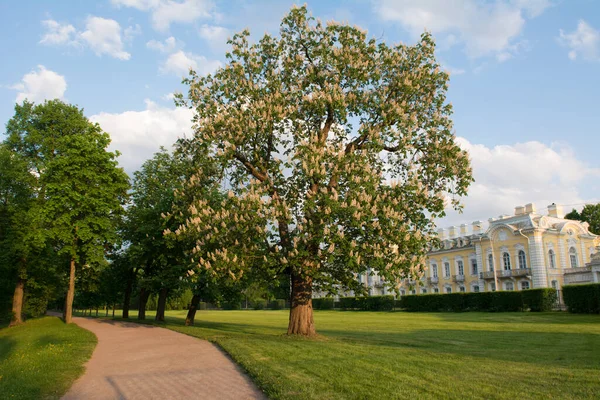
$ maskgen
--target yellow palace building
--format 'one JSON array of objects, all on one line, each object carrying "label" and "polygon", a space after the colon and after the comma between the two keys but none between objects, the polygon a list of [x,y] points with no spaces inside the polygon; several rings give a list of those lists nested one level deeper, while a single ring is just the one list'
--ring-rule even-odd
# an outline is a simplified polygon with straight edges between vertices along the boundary
[{"label": "yellow palace building", "polygon": [[[554,204],[548,206],[547,216],[537,212],[534,203],[516,207],[513,215],[503,215],[497,218],[491,218],[485,223],[476,220],[470,226],[465,224],[439,230],[438,234],[442,244],[440,248],[432,249],[428,256],[428,269],[420,282],[405,281],[399,290],[401,294],[473,292],[504,290],[524,290],[532,288],[552,287],[560,291],[564,284],[600,282],[600,269],[588,265],[600,242],[600,237],[589,232],[587,223],[564,219],[562,207]],[[358,279],[368,286],[370,295],[390,294],[378,276],[365,274]]]}]

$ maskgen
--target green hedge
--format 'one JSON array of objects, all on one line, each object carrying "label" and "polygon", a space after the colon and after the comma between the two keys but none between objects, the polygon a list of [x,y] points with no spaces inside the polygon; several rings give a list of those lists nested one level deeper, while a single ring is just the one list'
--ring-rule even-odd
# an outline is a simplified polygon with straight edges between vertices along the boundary
[{"label": "green hedge", "polygon": [[320,310],[330,310],[334,308],[334,299],[329,297],[327,298],[316,298],[312,299],[312,303],[313,309]]},{"label": "green hedge", "polygon": [[533,289],[521,291],[505,291],[470,293],[431,294],[403,296],[397,303],[397,307],[411,312],[424,311],[442,312],[447,311],[454,312],[473,311],[502,312],[528,310],[535,311],[546,311],[551,310],[555,303],[556,297],[556,291],[553,289],[547,289]]},{"label": "green hedge", "polygon": [[278,299],[271,301],[271,302],[269,306],[272,310],[280,310],[285,309],[286,301],[283,299]]},{"label": "green hedge", "polygon": [[395,304],[393,296],[389,295],[385,296],[354,297],[341,297],[339,300],[339,308],[343,310],[351,310],[374,311],[390,311],[394,309]]},{"label": "green hedge", "polygon": [[555,305],[557,300],[557,295],[556,290],[552,289],[544,288],[538,289],[533,289],[521,291],[523,301],[524,309],[528,309],[533,312],[551,311]]},{"label": "green hedge", "polygon": [[600,313],[600,284],[578,284],[574,285],[567,285],[563,286],[563,298],[569,312],[574,313]]}]

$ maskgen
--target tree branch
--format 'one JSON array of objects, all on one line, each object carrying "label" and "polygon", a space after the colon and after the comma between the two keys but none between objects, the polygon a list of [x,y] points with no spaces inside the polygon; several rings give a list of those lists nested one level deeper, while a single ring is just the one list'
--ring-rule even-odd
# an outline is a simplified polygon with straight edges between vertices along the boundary
[{"label": "tree branch", "polygon": [[242,163],[246,168],[250,174],[260,181],[263,182],[267,180],[269,176],[265,173],[260,171],[247,159],[245,155],[244,155],[238,151],[235,151],[234,155],[236,159]]}]

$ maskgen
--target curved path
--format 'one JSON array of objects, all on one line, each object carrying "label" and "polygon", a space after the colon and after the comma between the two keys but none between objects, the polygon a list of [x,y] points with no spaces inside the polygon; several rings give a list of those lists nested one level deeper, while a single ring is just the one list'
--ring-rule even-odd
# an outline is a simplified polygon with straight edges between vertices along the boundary
[{"label": "curved path", "polygon": [[86,366],[86,372],[75,383],[63,398],[68,400],[77,399],[265,399],[264,395],[260,392],[243,372],[221,351],[211,343],[159,327],[112,320],[85,318],[72,318],[77,325],[94,333],[98,339],[98,344]]}]

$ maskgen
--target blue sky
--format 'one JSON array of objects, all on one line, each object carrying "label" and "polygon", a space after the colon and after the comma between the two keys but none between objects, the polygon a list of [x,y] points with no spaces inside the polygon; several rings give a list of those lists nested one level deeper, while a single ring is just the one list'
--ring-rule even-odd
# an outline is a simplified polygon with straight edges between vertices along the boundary
[{"label": "blue sky", "polygon": [[[540,210],[552,202],[569,205],[600,200],[600,130],[598,126],[600,95],[600,1],[590,0],[373,0],[369,1],[307,1],[311,13],[324,20],[334,19],[358,25],[387,42],[413,42],[425,28],[433,32],[438,44],[438,58],[451,74],[449,98],[455,108],[454,122],[459,143],[471,153],[476,178],[463,215],[452,214],[441,223],[454,224],[512,212],[514,206],[534,201]],[[256,38],[266,32],[277,33],[280,19],[294,3],[287,1],[134,0],[66,1],[54,2],[30,1],[0,1],[0,50],[4,56],[0,68],[0,122],[3,126],[13,113],[14,103],[26,97],[36,101],[58,97],[84,108],[87,115],[113,136],[113,147],[122,152],[121,163],[131,173],[161,145],[168,146],[179,136],[190,133],[189,111],[174,108],[169,94],[186,89],[179,83],[189,65],[202,72],[211,72],[223,62],[227,36],[248,27]]]}]

